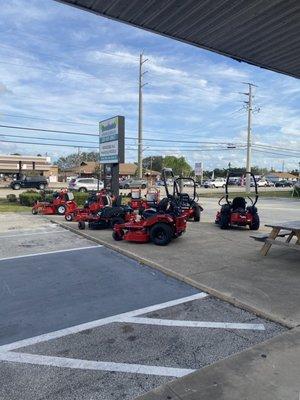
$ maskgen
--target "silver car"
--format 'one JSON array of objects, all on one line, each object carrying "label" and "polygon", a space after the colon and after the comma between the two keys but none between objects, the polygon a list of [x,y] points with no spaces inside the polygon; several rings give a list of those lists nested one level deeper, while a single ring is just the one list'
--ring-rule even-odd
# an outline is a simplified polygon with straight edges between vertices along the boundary
[{"label": "silver car", "polygon": [[94,178],[73,178],[69,183],[68,188],[71,190],[75,190],[81,192],[95,191],[100,190],[104,188],[104,183],[101,181],[99,181],[99,186],[98,183],[98,179]]},{"label": "silver car", "polygon": [[142,179],[134,179],[130,178],[132,179],[127,179],[119,182],[119,187],[120,189],[139,188],[145,189],[147,186],[147,181]]}]

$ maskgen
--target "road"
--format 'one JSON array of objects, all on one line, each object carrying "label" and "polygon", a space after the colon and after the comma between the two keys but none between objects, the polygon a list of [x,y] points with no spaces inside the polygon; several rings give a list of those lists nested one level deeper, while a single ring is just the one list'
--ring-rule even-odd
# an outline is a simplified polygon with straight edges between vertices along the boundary
[{"label": "road", "polygon": [[108,400],[130,399],[174,378],[179,377],[243,350],[285,331],[283,327],[240,309],[197,290],[190,286],[68,231],[39,217],[13,214],[1,214],[0,252],[0,380],[6,384],[0,386],[0,400],[26,400],[38,398],[46,399],[83,400],[103,399]]}]

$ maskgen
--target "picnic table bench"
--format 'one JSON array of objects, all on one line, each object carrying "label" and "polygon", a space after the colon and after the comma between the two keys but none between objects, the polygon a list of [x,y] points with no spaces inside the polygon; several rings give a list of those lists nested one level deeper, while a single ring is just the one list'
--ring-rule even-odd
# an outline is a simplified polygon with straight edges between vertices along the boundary
[{"label": "picnic table bench", "polygon": [[[281,246],[295,249],[300,251],[300,221],[290,221],[276,224],[266,224],[265,226],[273,228],[272,229],[269,235],[265,235],[251,236],[255,239],[265,242],[261,250],[261,255],[266,256],[272,245],[277,245]],[[277,239],[288,236],[285,241],[279,240]],[[295,236],[296,242],[290,242]]]}]

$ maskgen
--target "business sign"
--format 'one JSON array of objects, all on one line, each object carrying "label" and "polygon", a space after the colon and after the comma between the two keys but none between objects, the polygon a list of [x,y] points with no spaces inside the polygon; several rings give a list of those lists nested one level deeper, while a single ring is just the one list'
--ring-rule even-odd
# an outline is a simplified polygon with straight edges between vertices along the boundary
[{"label": "business sign", "polygon": [[124,144],[125,118],[122,116],[118,116],[99,122],[99,144],[100,164],[115,164],[124,162]]},{"label": "business sign", "polygon": [[202,175],[203,173],[203,166],[202,162],[196,162],[195,165],[194,172],[195,170],[195,175],[198,176]]}]

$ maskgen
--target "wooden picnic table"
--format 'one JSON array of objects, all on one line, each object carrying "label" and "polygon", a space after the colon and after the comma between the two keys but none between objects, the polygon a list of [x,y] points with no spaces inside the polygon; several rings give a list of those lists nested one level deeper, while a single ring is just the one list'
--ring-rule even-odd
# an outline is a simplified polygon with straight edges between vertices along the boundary
[{"label": "wooden picnic table", "polygon": [[[265,226],[273,228],[272,229],[269,235],[266,239],[264,244],[261,250],[261,255],[266,256],[272,245],[277,245],[295,249],[300,251],[300,221],[290,221],[276,224],[266,224]],[[278,240],[278,237],[284,237],[287,236],[285,241]],[[296,242],[291,243],[292,237],[296,237]]]}]

